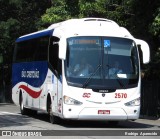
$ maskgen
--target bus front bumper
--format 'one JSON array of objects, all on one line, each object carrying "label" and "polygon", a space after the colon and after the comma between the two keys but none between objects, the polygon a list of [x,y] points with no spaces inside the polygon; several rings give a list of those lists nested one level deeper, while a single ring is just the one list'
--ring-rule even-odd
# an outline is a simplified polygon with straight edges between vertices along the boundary
[{"label": "bus front bumper", "polygon": [[126,111],[122,108],[83,108],[80,112],[76,114],[77,113],[73,111],[69,111],[64,114],[63,113],[63,118],[66,119],[83,120],[93,120],[100,121],[104,120],[106,121],[113,120],[117,120],[121,121],[126,120],[135,120],[139,118],[139,107],[132,107],[128,109],[126,109]]}]

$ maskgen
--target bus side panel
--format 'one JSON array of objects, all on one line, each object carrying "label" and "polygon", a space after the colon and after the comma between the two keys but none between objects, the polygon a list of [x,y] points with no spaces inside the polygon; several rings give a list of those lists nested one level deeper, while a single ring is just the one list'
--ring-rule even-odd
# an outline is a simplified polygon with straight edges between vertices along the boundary
[{"label": "bus side panel", "polygon": [[61,93],[62,87],[62,83],[61,79],[58,79],[50,69],[48,72],[47,78],[49,79],[46,81],[48,92],[49,93],[51,97],[52,109],[53,114],[57,116],[59,115],[60,112],[61,114],[61,109],[60,111],[61,107],[60,109],[61,104],[60,104],[62,100],[62,91]]},{"label": "bus side panel", "polygon": [[57,78],[53,73],[52,77],[53,89],[52,91],[51,89],[51,93],[52,105],[52,109],[53,113],[57,114],[57,101],[58,97],[57,99],[58,95],[58,86],[57,88],[58,82],[57,84],[58,80]]},{"label": "bus side panel", "polygon": [[42,91],[41,95],[39,99],[39,108],[42,110],[46,111],[46,106],[47,96],[48,90],[47,89],[47,85],[45,82],[42,88],[41,86]]},{"label": "bus side panel", "polygon": [[17,63],[13,64],[12,75],[12,87],[13,87],[12,91],[12,96],[14,103],[19,104],[19,93],[21,92],[23,93],[23,97],[27,99],[24,102],[27,107],[30,107],[39,108],[39,99],[43,90],[44,83],[46,79],[46,77],[48,70],[48,63],[45,61],[42,62],[35,62]]},{"label": "bus side panel", "polygon": [[59,80],[58,81],[58,94],[57,98],[58,96],[57,101],[57,105],[58,103],[57,109],[59,117],[62,117],[62,106],[63,102],[62,95],[62,79],[61,79]]},{"label": "bus side panel", "polygon": [[46,112],[47,108],[47,102],[48,104],[47,100],[47,97],[50,97],[53,108],[53,111],[55,111],[55,107],[57,106],[57,78],[53,73],[52,71],[48,69],[48,73],[46,77],[45,83],[44,84],[42,93],[40,99],[40,109],[45,110]]}]

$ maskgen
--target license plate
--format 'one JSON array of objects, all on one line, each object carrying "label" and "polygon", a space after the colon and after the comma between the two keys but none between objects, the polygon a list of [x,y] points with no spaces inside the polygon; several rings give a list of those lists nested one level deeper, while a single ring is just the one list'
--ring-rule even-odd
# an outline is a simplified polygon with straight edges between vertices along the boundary
[{"label": "license plate", "polygon": [[98,110],[98,114],[110,114],[110,110]]}]

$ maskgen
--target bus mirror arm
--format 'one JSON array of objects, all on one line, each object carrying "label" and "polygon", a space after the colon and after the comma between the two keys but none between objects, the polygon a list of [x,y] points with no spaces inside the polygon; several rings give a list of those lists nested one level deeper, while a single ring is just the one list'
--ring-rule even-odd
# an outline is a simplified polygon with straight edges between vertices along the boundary
[{"label": "bus mirror arm", "polygon": [[143,59],[142,57],[143,61],[143,64],[148,64],[150,61],[150,49],[148,43],[142,40],[138,39],[136,39],[136,43],[138,47],[139,46],[142,52]]},{"label": "bus mirror arm", "polygon": [[66,53],[67,45],[66,38],[62,37],[59,42],[59,58],[63,60],[67,59],[66,58]]}]

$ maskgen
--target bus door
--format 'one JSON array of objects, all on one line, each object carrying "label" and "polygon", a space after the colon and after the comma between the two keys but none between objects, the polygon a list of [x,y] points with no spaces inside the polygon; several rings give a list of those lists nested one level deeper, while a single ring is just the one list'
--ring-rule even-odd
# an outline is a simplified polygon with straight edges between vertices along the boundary
[{"label": "bus door", "polygon": [[59,40],[59,38],[53,36],[50,38],[49,53],[49,67],[52,72],[52,84],[53,90],[51,91],[52,93],[52,109],[54,113],[57,113],[58,111],[58,98],[59,94],[58,92],[59,88],[58,90],[59,82],[58,84],[60,76],[59,71],[59,64],[58,49],[59,51],[58,43],[57,43]]},{"label": "bus door", "polygon": [[62,114],[62,60],[59,59],[58,62],[58,70],[57,68],[58,72],[58,87],[57,85],[58,90],[57,91],[58,95],[57,102],[58,106],[57,107],[58,115]]},{"label": "bus door", "polygon": [[61,108],[59,108],[63,105],[61,103],[62,99],[62,96],[61,98],[62,94],[62,90],[61,92],[62,88],[62,71],[61,73],[62,67],[61,68],[62,64],[61,63],[62,61],[58,59],[57,67],[56,67],[52,80],[53,84],[52,82],[53,86],[53,91],[52,96],[53,100],[52,105],[53,103],[52,108],[53,106],[53,112],[57,114],[60,112],[61,112]]},{"label": "bus door", "polygon": [[52,84],[53,88],[52,93],[52,104],[53,112],[56,113],[57,107],[57,102],[58,98],[57,100],[58,96],[58,83],[57,72],[53,74],[52,77]]}]

